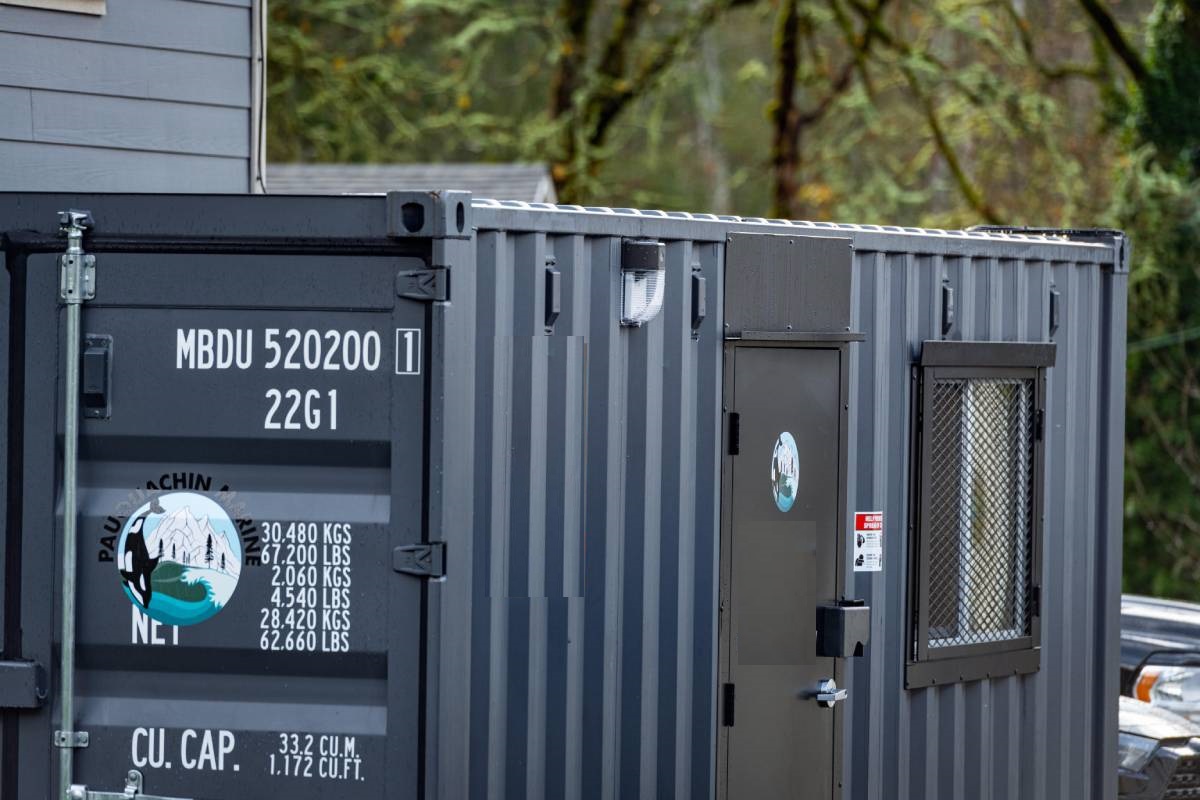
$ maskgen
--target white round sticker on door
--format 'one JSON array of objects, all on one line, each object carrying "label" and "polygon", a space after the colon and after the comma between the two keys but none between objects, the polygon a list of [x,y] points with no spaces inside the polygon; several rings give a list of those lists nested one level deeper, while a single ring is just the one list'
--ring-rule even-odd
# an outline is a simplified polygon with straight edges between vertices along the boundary
[{"label": "white round sticker on door", "polygon": [[133,512],[123,526],[117,546],[117,563],[121,584],[128,599],[151,618],[170,625],[185,626],[205,621],[215,615],[228,603],[237,585],[242,568],[242,546],[237,527],[228,511],[207,495],[189,491],[159,493]]},{"label": "white round sticker on door", "polygon": [[798,485],[799,471],[798,452],[795,440],[790,432],[784,431],[777,438],[771,460],[771,481],[772,491],[776,505],[781,512],[789,512],[795,501]]}]

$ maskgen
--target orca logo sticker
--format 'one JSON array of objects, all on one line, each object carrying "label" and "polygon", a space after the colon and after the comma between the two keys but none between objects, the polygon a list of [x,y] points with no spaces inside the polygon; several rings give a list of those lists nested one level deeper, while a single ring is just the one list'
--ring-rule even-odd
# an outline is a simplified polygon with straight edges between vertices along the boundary
[{"label": "orca logo sticker", "polygon": [[210,497],[196,492],[180,491],[158,495],[134,511],[122,527],[116,550],[116,560],[121,584],[129,600],[151,618],[170,625],[185,626],[205,621],[220,611],[232,597],[242,570],[242,545],[238,530],[229,513]]},{"label": "orca logo sticker", "polygon": [[790,432],[785,431],[780,433],[775,444],[771,464],[771,481],[772,491],[776,505],[781,512],[788,512],[795,502],[799,477],[799,460],[796,442]]}]

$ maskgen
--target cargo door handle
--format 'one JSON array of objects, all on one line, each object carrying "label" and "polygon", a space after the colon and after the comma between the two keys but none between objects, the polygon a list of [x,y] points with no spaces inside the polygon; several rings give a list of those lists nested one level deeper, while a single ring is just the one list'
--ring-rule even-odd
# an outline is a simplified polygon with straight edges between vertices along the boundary
[{"label": "cargo door handle", "polygon": [[831,708],[839,702],[844,701],[848,695],[847,689],[838,689],[835,679],[829,678],[819,682],[815,696],[818,705],[827,708]]},{"label": "cargo door handle", "polygon": [[111,418],[112,342],[112,336],[88,334],[84,339],[81,373],[81,388],[83,413],[86,418],[105,419]]},{"label": "cargo door handle", "polygon": [[556,321],[561,314],[562,304],[562,273],[555,268],[556,260],[552,255],[546,258],[545,275],[545,292],[544,327],[547,334],[552,333]]}]

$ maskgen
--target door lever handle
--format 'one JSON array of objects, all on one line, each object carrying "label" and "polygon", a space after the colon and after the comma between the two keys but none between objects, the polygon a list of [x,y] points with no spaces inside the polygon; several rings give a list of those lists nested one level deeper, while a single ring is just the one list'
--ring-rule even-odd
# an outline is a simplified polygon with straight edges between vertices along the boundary
[{"label": "door lever handle", "polygon": [[839,689],[834,678],[822,679],[818,684],[815,698],[819,706],[827,708],[831,708],[839,702],[847,699],[848,693],[846,689]]}]

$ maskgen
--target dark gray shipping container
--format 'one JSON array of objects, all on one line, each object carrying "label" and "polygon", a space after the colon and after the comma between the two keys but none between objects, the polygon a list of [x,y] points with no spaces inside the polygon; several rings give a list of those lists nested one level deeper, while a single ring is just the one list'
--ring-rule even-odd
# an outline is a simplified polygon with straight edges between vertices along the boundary
[{"label": "dark gray shipping container", "polygon": [[[56,797],[62,749],[72,753],[73,782],[93,791],[123,791],[131,770],[145,795],[194,798],[575,797],[1112,798],[1115,794],[1118,598],[1127,243],[1115,232],[928,231],[495,202],[450,192],[330,198],[0,194],[7,280],[0,282],[5,460],[0,681],[0,795]],[[95,217],[82,249],[95,257],[95,296],[82,304],[74,718],[61,721],[64,467],[64,331],[58,211],[85,208]],[[659,280],[661,311],[638,325],[621,324],[634,305],[652,306]],[[54,732],[87,732],[87,746],[59,747]]]}]

